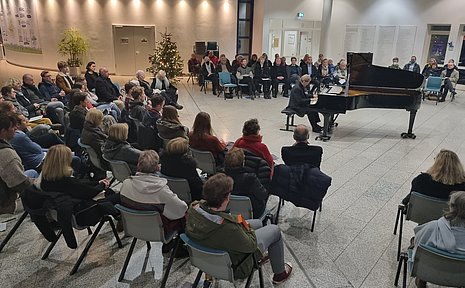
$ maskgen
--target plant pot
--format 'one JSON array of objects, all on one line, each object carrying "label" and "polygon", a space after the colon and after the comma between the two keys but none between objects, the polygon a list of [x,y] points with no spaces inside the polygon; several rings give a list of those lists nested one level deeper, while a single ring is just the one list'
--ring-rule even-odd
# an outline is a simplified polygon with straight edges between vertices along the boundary
[{"label": "plant pot", "polygon": [[70,72],[70,76],[75,77],[79,76],[81,75],[81,71],[80,66],[76,66],[78,67],[69,67]]}]

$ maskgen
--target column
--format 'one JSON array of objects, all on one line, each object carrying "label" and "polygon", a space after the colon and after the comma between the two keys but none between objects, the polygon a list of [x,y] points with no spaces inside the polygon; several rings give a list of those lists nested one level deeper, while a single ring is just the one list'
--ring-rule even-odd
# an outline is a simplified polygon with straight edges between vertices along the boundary
[{"label": "column", "polygon": [[329,28],[331,23],[333,0],[324,0],[323,4],[322,19],[321,27],[320,42],[320,49],[319,53],[323,53],[326,57],[329,52],[330,42]]}]

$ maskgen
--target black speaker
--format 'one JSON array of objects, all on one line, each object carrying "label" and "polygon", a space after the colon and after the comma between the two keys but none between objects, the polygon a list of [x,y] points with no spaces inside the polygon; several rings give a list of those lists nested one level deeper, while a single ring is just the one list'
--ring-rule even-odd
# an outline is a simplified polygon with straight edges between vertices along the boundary
[{"label": "black speaker", "polygon": [[206,47],[205,42],[195,42],[195,53],[198,55],[205,55],[207,51]]}]

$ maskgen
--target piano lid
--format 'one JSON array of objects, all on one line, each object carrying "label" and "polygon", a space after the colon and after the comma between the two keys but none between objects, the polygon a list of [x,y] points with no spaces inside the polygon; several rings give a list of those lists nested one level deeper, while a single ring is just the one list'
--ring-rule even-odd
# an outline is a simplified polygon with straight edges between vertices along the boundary
[{"label": "piano lid", "polygon": [[350,67],[350,76],[349,83],[350,87],[355,86],[362,86],[381,87],[403,89],[417,89],[422,85],[424,77],[421,74],[405,70],[394,69],[371,64],[372,57],[373,53],[358,53],[348,52],[347,54]]}]

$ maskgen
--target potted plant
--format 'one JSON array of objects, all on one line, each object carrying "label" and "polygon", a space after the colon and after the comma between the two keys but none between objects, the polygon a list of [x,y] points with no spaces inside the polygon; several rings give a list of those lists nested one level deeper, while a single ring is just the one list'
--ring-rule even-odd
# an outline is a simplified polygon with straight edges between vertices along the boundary
[{"label": "potted plant", "polygon": [[78,29],[74,28],[64,29],[62,38],[58,44],[58,53],[64,56],[68,56],[67,62],[70,68],[70,72],[71,76],[77,76],[81,74],[80,67],[82,63],[82,58],[88,51],[90,47],[89,41],[82,34]]}]

